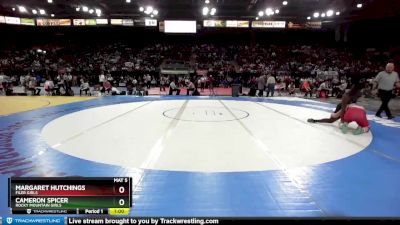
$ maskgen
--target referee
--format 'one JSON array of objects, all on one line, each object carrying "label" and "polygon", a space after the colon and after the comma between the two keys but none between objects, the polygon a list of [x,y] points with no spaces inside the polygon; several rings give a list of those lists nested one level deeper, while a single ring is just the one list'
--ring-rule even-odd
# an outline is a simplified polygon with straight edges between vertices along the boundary
[{"label": "referee", "polygon": [[393,89],[395,84],[400,85],[398,73],[394,71],[394,64],[389,62],[386,66],[386,70],[381,72],[377,75],[375,79],[374,90],[378,87],[378,95],[381,99],[382,103],[379,109],[376,114],[376,116],[382,118],[380,113],[384,110],[388,119],[393,119],[394,117],[392,115],[388,106],[389,102],[393,95]]}]

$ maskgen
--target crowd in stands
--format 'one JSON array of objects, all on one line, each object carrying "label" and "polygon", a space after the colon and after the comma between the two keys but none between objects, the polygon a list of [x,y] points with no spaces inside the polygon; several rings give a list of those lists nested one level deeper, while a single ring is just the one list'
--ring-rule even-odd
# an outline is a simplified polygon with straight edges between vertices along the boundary
[{"label": "crowd in stands", "polygon": [[[47,94],[66,95],[71,95],[71,87],[80,87],[81,93],[88,94],[92,88],[104,94],[110,93],[114,91],[118,92],[118,87],[122,85],[127,88],[127,94],[139,92],[145,94],[152,87],[159,87],[162,91],[172,83],[175,89],[186,87],[190,89],[202,89],[212,87],[228,87],[237,82],[244,87],[249,87],[251,91],[258,90],[259,95],[261,90],[266,90],[268,95],[276,90],[279,92],[283,90],[292,95],[295,89],[299,89],[307,95],[319,95],[324,90],[323,95],[339,96],[349,85],[348,79],[355,76],[370,78],[375,76],[380,71],[384,70],[384,66],[388,61],[400,62],[400,49],[390,49],[383,51],[376,49],[365,49],[356,51],[341,47],[288,45],[281,46],[275,45],[243,45],[185,44],[153,44],[141,47],[121,43],[105,44],[55,46],[49,45],[24,49],[4,49],[0,51],[0,94],[12,91],[13,87],[20,86],[33,95],[41,94],[39,87],[44,87]],[[186,63],[192,73],[185,75],[161,75],[160,66],[168,60],[177,60]]]}]

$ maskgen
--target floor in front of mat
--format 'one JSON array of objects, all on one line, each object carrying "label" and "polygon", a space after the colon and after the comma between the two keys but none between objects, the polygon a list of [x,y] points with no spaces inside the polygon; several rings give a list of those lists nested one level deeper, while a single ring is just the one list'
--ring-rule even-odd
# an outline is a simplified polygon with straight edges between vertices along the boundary
[{"label": "floor in front of mat", "polygon": [[65,104],[82,101],[93,99],[95,97],[82,97],[78,96],[74,97],[54,96],[0,96],[0,115],[7,115],[15,113],[27,111],[41,108],[45,107],[54,106]]}]

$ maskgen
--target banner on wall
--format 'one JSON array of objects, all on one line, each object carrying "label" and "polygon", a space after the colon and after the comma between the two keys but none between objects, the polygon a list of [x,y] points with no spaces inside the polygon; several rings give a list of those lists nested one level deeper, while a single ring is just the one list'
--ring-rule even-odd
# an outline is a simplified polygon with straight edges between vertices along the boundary
[{"label": "banner on wall", "polygon": [[291,29],[303,29],[305,28],[305,24],[304,23],[300,23],[288,22],[288,28]]},{"label": "banner on wall", "polygon": [[108,19],[96,19],[96,24],[99,25],[107,25],[108,23]]},{"label": "banner on wall", "polygon": [[314,21],[312,22],[306,22],[305,26],[306,28],[315,29],[321,29],[322,27],[322,22],[320,21]]},{"label": "banner on wall", "polygon": [[157,20],[153,19],[145,19],[145,26],[157,26]]},{"label": "banner on wall", "polygon": [[300,23],[288,22],[288,28],[291,29],[321,29],[322,27],[322,22],[320,21],[314,21],[312,22]]},{"label": "banner on wall", "polygon": [[142,19],[135,19],[137,20],[133,20],[135,21],[133,22],[135,27],[142,27],[146,26],[146,21]]},{"label": "banner on wall", "polygon": [[5,18],[4,16],[0,16],[0,23],[6,23]]},{"label": "banner on wall", "polygon": [[249,21],[243,21],[231,20],[227,20],[226,23],[226,27],[237,28],[248,28],[249,26]]},{"label": "banner on wall", "polygon": [[85,22],[86,25],[90,26],[97,25],[96,20],[97,19],[86,19]]},{"label": "banner on wall", "polygon": [[73,19],[73,25],[76,26],[84,26],[85,24],[85,19]]},{"label": "banner on wall", "polygon": [[21,18],[20,20],[20,24],[23,25],[35,26],[35,20],[31,18]]},{"label": "banner on wall", "polygon": [[122,21],[122,25],[125,26],[133,26],[134,24],[134,23],[133,19],[123,19]]},{"label": "banner on wall", "polygon": [[206,27],[226,27],[226,21],[222,20],[204,20],[203,22],[203,26]]},{"label": "banner on wall", "polygon": [[248,21],[238,21],[238,28],[249,28],[250,26],[250,22]]},{"label": "banner on wall", "polygon": [[19,25],[20,23],[20,18],[18,17],[7,17],[6,15],[5,20],[5,22],[8,24],[14,24]]},{"label": "banner on wall", "polygon": [[227,20],[226,23],[226,27],[237,27],[237,21],[235,20]]},{"label": "banner on wall", "polygon": [[286,26],[286,21],[252,21],[252,27],[255,28],[285,28]]},{"label": "banner on wall", "polygon": [[122,19],[112,19],[110,20],[111,24],[112,25],[122,25]]},{"label": "banner on wall", "polygon": [[69,19],[38,19],[36,20],[37,26],[71,26],[71,20]]}]

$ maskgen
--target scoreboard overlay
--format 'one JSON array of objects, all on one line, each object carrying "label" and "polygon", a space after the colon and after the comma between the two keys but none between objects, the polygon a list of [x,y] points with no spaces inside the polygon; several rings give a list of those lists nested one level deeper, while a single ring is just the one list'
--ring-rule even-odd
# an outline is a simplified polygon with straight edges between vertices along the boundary
[{"label": "scoreboard overlay", "polygon": [[132,207],[131,197],[132,195],[132,179],[128,177],[102,177],[80,178],[49,177],[45,178],[33,177],[25,178],[17,177],[9,178],[9,201],[8,206],[10,207],[13,214],[104,214],[108,214],[113,209],[121,208],[126,209]]}]

